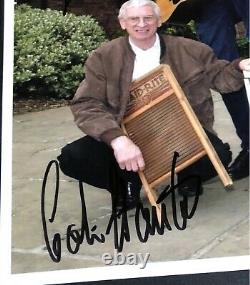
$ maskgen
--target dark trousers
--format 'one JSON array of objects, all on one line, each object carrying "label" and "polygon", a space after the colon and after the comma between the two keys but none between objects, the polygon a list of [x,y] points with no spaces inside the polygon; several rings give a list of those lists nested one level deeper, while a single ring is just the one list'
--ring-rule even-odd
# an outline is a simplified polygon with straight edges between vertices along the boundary
[{"label": "dark trousers", "polygon": [[[131,182],[133,186],[133,191],[140,191],[141,186],[141,182],[138,174],[134,172],[130,171],[121,170],[118,165],[113,154],[113,150],[108,146],[105,143],[97,141],[89,136],[85,136],[63,147],[61,153],[58,157],[58,159],[62,172],[66,175],[99,188],[103,188],[112,193],[114,191],[114,187],[112,187],[114,176],[118,179],[123,186],[126,187],[127,183]],[[205,156],[182,171],[178,175],[179,180],[189,175],[199,175],[203,181],[205,181],[217,175],[217,174],[212,164],[207,156]],[[224,166],[227,167],[232,158],[232,154],[228,145],[223,143],[218,137],[213,134],[206,132],[209,138],[220,158]]]},{"label": "dark trousers", "polygon": [[[230,61],[239,58],[239,54],[236,42],[236,36],[235,23],[241,20],[244,21],[248,35],[249,37],[249,0],[215,0],[213,1],[205,1],[200,12],[196,25],[196,30],[200,40],[211,47],[218,58]],[[242,142],[240,147],[249,149],[249,106],[245,89],[244,87],[239,91],[221,95],[234,124],[237,134]]]},{"label": "dark trousers", "polygon": [[[113,154],[113,150],[109,146],[102,142],[100,142],[88,136],[85,136],[69,144],[62,148],[61,153],[58,157],[60,167],[63,173],[68,176],[96,187],[105,189],[112,193],[114,190],[117,191],[126,186],[128,182],[132,182],[134,191],[139,191],[142,185],[138,174],[132,171],[121,170]],[[116,187],[118,183],[122,187]]]}]

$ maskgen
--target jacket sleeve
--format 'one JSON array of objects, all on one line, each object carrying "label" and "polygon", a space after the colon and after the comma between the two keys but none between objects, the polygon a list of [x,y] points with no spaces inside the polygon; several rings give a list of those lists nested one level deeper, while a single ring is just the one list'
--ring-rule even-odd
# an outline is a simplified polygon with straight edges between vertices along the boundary
[{"label": "jacket sleeve", "polygon": [[123,133],[117,121],[116,121],[114,112],[108,104],[106,97],[106,88],[107,82],[105,73],[102,64],[101,54],[97,52],[93,52],[86,62],[84,67],[85,69],[85,79],[81,83],[76,92],[75,96],[71,102],[70,107],[77,125],[84,133],[98,140],[102,140],[109,144],[112,139],[123,134]]},{"label": "jacket sleeve", "polygon": [[231,62],[224,60],[219,60],[215,55],[212,49],[208,46],[204,44],[201,44],[201,48],[198,51],[198,56],[200,60],[201,60],[205,67],[206,76],[209,81],[210,88],[215,90],[221,93],[229,93],[234,91],[238,91],[244,84],[243,78],[243,74],[239,67],[240,59],[236,59]]},{"label": "jacket sleeve", "polygon": [[200,17],[199,16],[202,8],[207,2],[214,1],[212,0],[189,0],[182,3],[175,9],[173,13],[169,19],[169,23],[175,23],[186,24],[192,20],[196,20]]}]

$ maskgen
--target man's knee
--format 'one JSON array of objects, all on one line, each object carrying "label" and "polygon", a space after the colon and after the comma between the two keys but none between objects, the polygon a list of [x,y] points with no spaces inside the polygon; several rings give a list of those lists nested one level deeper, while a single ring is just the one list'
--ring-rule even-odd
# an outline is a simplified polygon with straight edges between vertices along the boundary
[{"label": "man's knee", "polygon": [[72,151],[72,149],[68,143],[66,146],[64,146],[61,150],[61,154],[57,157],[61,171],[66,175],[70,177],[74,178],[78,180],[79,176],[78,173],[80,168],[77,162],[78,159],[79,161],[79,155],[77,160],[77,156],[76,156],[74,160],[74,151]]},{"label": "man's knee", "polygon": [[70,143],[65,145],[61,150],[61,153],[57,158],[59,162],[60,168],[65,175],[69,176],[78,180],[80,180],[82,174],[85,166],[86,166],[87,156],[91,155],[91,151],[89,146],[91,142],[90,143],[90,139],[86,136],[79,139]]}]

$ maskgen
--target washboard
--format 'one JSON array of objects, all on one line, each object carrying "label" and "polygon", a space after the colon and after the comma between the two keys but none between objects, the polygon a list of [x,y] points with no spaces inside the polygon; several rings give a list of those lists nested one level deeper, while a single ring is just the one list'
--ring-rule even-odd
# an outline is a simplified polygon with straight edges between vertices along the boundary
[{"label": "washboard", "polygon": [[178,152],[179,154],[175,170],[176,173],[188,166],[207,154],[215,168],[225,187],[230,187],[233,183],[198,120],[169,66],[162,64],[146,75],[132,82],[131,89],[131,99],[125,116],[122,125],[123,130],[134,143],[141,149],[146,165],[145,170],[139,174],[151,205],[156,206],[158,218],[160,218],[160,205],[156,204],[157,198],[155,188],[165,180],[169,178],[171,174],[171,169],[174,152]]}]

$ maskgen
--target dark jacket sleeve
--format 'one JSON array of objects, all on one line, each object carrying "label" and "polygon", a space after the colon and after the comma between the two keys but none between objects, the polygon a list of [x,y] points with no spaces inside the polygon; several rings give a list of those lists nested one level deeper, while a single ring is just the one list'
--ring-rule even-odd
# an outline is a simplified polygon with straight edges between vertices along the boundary
[{"label": "dark jacket sleeve", "polygon": [[168,21],[171,23],[186,24],[190,21],[192,20],[196,20],[198,19],[201,12],[202,8],[208,1],[212,2],[215,0],[187,0],[179,5],[171,16]]}]

